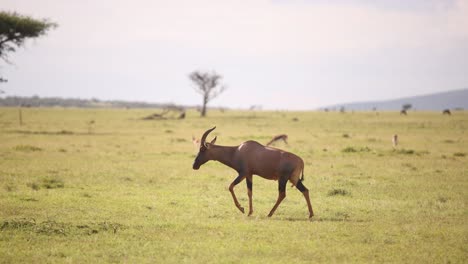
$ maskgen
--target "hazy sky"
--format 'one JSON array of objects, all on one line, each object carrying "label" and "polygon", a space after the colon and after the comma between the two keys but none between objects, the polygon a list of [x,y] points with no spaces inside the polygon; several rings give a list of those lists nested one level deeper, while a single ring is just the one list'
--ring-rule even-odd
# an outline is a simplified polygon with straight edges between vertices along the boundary
[{"label": "hazy sky", "polygon": [[211,106],[246,107],[253,105],[262,105],[264,109],[313,109],[325,105],[355,101],[379,100],[458,89],[468,88],[468,0],[314,0],[238,1],[200,0],[195,1],[113,0],[1,0],[0,9],[41,18],[48,18],[60,25],[46,36],[26,42],[26,47],[10,54],[11,65],[0,62],[0,75],[10,80],[0,88],[8,95],[29,95],[132,100],[196,105],[201,103],[201,96],[195,91],[187,75],[194,70],[215,71],[223,75],[228,90],[212,101]]}]

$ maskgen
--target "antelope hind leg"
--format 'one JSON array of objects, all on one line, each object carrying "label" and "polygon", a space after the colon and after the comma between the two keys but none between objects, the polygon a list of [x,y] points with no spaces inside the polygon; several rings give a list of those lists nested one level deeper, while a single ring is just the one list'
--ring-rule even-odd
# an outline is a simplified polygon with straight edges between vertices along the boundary
[{"label": "antelope hind leg", "polygon": [[279,192],[277,200],[274,206],[270,212],[268,216],[269,217],[271,217],[274,213],[279,205],[286,196],[286,187],[287,179],[283,178],[280,178],[279,180],[278,189],[279,187]]},{"label": "antelope hind leg", "polygon": [[312,218],[314,215],[312,207],[310,200],[309,193],[308,189],[303,185],[301,180],[299,180],[296,186],[299,191],[304,195],[305,200],[306,200],[309,212],[309,218]]}]

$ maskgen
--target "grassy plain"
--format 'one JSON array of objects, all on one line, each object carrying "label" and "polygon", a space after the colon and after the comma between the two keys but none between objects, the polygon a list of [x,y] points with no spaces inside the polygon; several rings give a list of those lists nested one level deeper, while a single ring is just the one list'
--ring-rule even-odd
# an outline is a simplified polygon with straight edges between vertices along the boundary
[{"label": "grassy plain", "polygon": [[[18,125],[18,109],[0,107],[0,263],[78,262],[183,263],[317,263],[365,262],[424,263],[468,263],[468,112],[456,112],[451,116],[428,112],[412,112],[406,117],[394,112],[365,113],[283,112],[211,111],[207,118],[201,119],[196,112],[188,112],[186,120],[161,120],[145,121],[140,119],[158,110],[30,108],[23,109],[23,126]],[[215,124],[219,145],[236,145],[251,138],[265,144],[274,134],[285,133],[289,135],[289,146],[278,142],[277,147],[296,153],[305,160],[305,185],[309,188],[316,218],[309,222],[306,203],[300,193],[288,185],[286,198],[272,218],[265,217],[277,199],[277,182],[253,177],[254,216],[241,215],[233,203],[227,187],[236,175],[234,171],[216,162],[208,162],[198,172],[191,169],[196,150],[191,141],[192,134],[198,137]],[[242,183],[235,189],[242,206],[247,207],[246,185]],[[396,133],[401,139],[396,151],[391,147],[391,136]]]}]

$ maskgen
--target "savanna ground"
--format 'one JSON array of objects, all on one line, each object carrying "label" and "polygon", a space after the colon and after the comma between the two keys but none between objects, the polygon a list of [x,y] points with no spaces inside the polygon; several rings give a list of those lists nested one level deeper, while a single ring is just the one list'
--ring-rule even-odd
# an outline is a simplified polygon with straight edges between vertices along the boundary
[{"label": "savanna ground", "polygon": [[[466,207],[468,199],[468,112],[455,112],[451,117],[433,112],[412,112],[406,117],[394,112],[372,113],[276,112],[212,111],[202,120],[196,112],[188,112],[186,120],[140,120],[158,110],[23,108],[23,126],[18,125],[18,108],[0,108],[0,262],[9,263],[73,262],[86,263],[109,262],[154,263],[266,263],[353,262],[468,263],[468,213]],[[215,124],[217,128],[208,139],[218,135],[218,145],[236,145],[251,138],[265,144],[274,134],[289,134],[289,146],[278,142],[277,147],[296,153],[305,160],[305,185],[309,188],[316,217],[309,222],[306,203],[301,193],[288,185],[286,198],[271,219],[266,216],[277,199],[277,183],[254,176],[253,185],[254,213],[251,217],[241,214],[234,205],[228,187],[237,174],[228,167],[213,161],[206,164],[197,171],[192,171],[192,163],[197,150],[191,142],[192,135],[199,136]],[[247,207],[246,184],[242,182],[235,189],[242,206]],[[391,145],[391,135],[399,134],[400,143],[395,151]]]}]

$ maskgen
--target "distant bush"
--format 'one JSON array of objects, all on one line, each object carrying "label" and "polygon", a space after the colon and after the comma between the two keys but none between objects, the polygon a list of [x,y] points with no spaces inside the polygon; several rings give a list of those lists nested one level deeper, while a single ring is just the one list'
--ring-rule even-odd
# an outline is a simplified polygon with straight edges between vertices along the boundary
[{"label": "distant bush", "polygon": [[18,151],[29,152],[42,151],[42,149],[38,147],[30,145],[18,145],[14,147],[14,150]]},{"label": "distant bush", "polygon": [[34,183],[28,183],[27,186],[34,190],[39,190],[40,188],[40,187],[37,183],[33,182]]},{"label": "distant bush", "polygon": [[437,202],[444,203],[445,203],[450,199],[448,198],[443,196],[439,196],[437,199]]},{"label": "distant bush", "polygon": [[466,155],[466,153],[461,152],[457,152],[453,154],[453,156],[458,157],[465,157]]},{"label": "distant bush", "polygon": [[52,235],[56,234],[57,235],[65,235],[68,231],[68,225],[63,223],[58,222],[51,220],[49,220],[36,225],[35,225],[34,229],[36,233],[38,233],[46,235]]},{"label": "distant bush", "polygon": [[396,151],[398,152],[397,153],[401,154],[405,154],[410,155],[415,154],[415,151],[410,149],[406,150],[408,149],[400,149]]},{"label": "distant bush", "polygon": [[342,151],[342,152],[347,153],[364,152],[369,152],[371,149],[366,146],[367,147],[356,148],[348,146],[349,147],[344,148]]},{"label": "distant bush", "polygon": [[34,190],[39,190],[40,188],[51,189],[64,188],[64,183],[61,179],[55,178],[45,178],[40,182],[39,183],[35,182],[29,183],[26,185]]},{"label": "distant bush", "polygon": [[349,146],[345,148],[341,151],[345,153],[350,153],[357,152],[357,150],[353,147],[349,147]]},{"label": "distant bush", "polygon": [[11,229],[27,229],[32,227],[36,225],[36,223],[34,219],[18,219],[16,220],[7,220],[3,221],[0,225],[0,230]]},{"label": "distant bush", "polygon": [[62,131],[58,131],[57,134],[66,135],[70,135],[75,134],[71,131],[65,130],[60,130]]},{"label": "distant bush", "polygon": [[339,195],[343,196],[347,196],[351,195],[351,193],[344,189],[333,189],[328,192],[328,196],[335,196]]},{"label": "distant bush", "polygon": [[62,180],[55,178],[45,178],[47,179],[43,179],[42,182],[41,186],[47,189],[53,189],[60,188],[64,188],[64,183]]},{"label": "distant bush", "polygon": [[372,150],[370,148],[366,146],[367,147],[360,148],[360,152],[368,152]]}]

